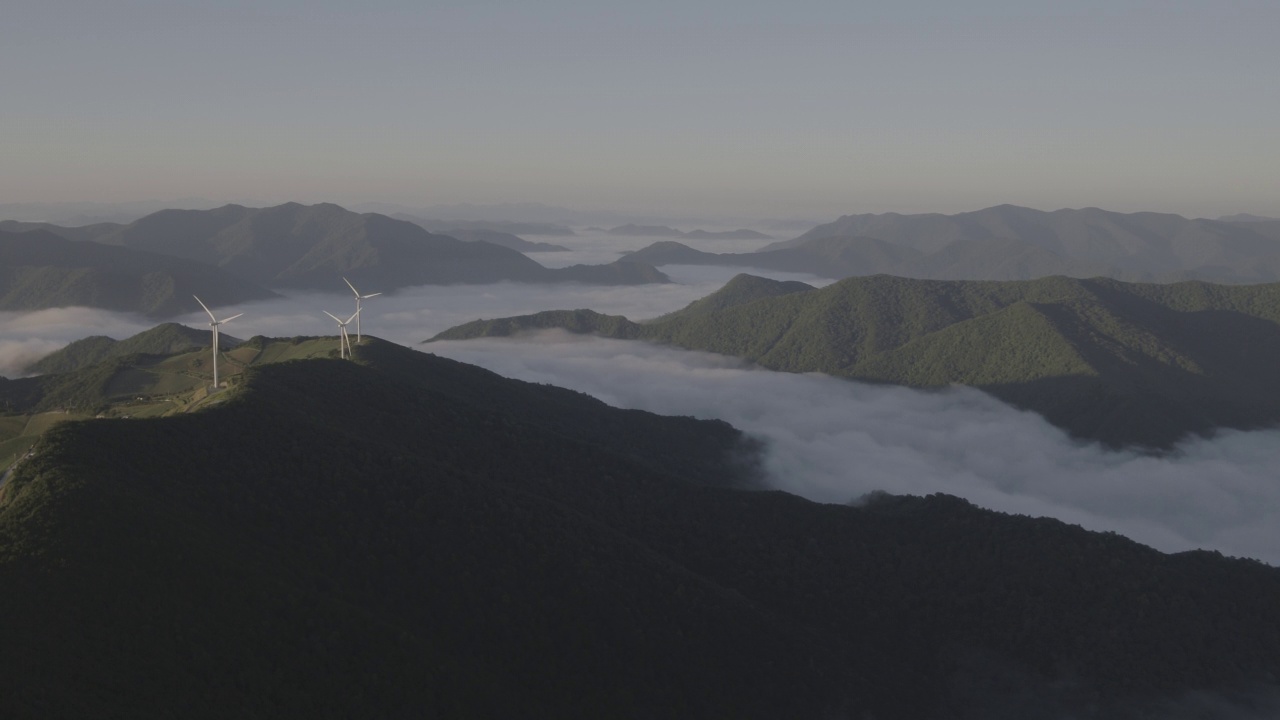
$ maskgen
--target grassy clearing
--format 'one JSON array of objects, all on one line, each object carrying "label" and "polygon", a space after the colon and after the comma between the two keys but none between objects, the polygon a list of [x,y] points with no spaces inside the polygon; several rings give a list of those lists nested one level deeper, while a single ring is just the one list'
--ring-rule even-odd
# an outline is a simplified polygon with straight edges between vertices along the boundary
[{"label": "grassy clearing", "polygon": [[26,424],[22,433],[23,436],[39,436],[55,425],[70,420],[89,419],[89,415],[56,411],[41,413],[31,416]]},{"label": "grassy clearing", "polygon": [[6,469],[33,445],[37,439],[35,436],[27,436],[23,435],[9,439],[0,443],[0,472]]},{"label": "grassy clearing", "polygon": [[21,434],[27,422],[27,416],[23,415],[14,415],[12,416],[0,416],[0,441],[4,441],[17,436]]},{"label": "grassy clearing", "polygon": [[[43,376],[40,391],[0,398],[8,402],[14,413],[0,417],[0,462],[6,464],[52,426],[69,419],[84,419],[100,415],[110,418],[146,418],[191,411],[220,402],[234,395],[242,375],[248,367],[311,358],[337,357],[339,341],[334,337],[267,341],[266,345],[241,347],[219,354],[219,379],[226,389],[213,395],[208,395],[207,386],[212,382],[212,364],[208,348],[181,351],[167,356],[141,355],[110,359],[74,371]],[[64,413],[60,408],[78,408],[82,412]]]}]

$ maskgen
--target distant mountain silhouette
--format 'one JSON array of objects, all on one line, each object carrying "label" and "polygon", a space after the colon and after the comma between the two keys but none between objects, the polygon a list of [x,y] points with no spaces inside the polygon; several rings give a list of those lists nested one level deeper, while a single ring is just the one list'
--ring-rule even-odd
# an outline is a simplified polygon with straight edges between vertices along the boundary
[{"label": "distant mountain silhouette", "polygon": [[858,380],[934,389],[958,383],[980,388],[1012,404],[1035,411],[1077,437],[1098,440],[1112,446],[1133,445],[1167,448],[1190,433],[1205,433],[1221,427],[1254,428],[1276,425],[1280,414],[1280,284],[1234,286],[1187,282],[1170,285],[1132,284],[1106,279],[1081,280],[1059,277],[1013,282],[931,281],[881,276],[850,278],[818,290],[740,275],[719,291],[680,311],[643,324],[586,310],[545,312],[527,316],[470,322],[446,331],[432,339],[463,339],[554,327],[623,339],[639,339],[747,358],[771,369],[795,372],[817,371]]},{"label": "distant mountain silhouette", "polygon": [[1261,216],[1245,213],[1236,214],[1220,217],[1216,219],[1221,222],[1268,222],[1280,220],[1280,218]]},{"label": "distant mountain silhouette", "polygon": [[441,220],[424,218],[404,213],[391,213],[390,217],[416,224],[433,233],[449,234],[453,231],[477,230],[499,232],[518,235],[573,236],[574,232],[571,228],[553,223],[497,220]]},{"label": "distant mountain silhouette", "polygon": [[679,263],[719,264],[808,273],[837,279],[859,275],[888,274],[927,279],[1022,280],[1051,275],[1078,277],[1104,276],[1133,282],[1170,282],[1192,279],[1231,283],[1273,282],[1280,279],[1280,222],[1245,223],[1187,219],[1176,215],[1149,213],[1118,214],[1093,208],[1046,212],[1006,205],[955,215],[853,215],[815,228],[793,240],[768,244],[753,253],[697,255],[661,242],[626,257],[656,265]]},{"label": "distant mountain silhouette", "polygon": [[226,305],[277,297],[273,292],[211,265],[158,253],[87,242],[72,241],[44,229],[20,233],[0,232],[0,310],[28,310],[72,306],[87,306],[159,317],[166,317],[191,312],[193,293],[211,304]]},{"label": "distant mountain silhouette", "polygon": [[766,269],[784,272],[810,273],[819,277],[840,278],[864,274],[869,270],[906,275],[911,263],[922,263],[925,257],[921,253],[870,238],[819,238],[798,246],[765,252],[739,253],[714,253],[704,252],[675,241],[662,241],[654,243],[640,250],[623,255],[624,259],[659,266],[675,264],[727,266]]},{"label": "distant mountain silhouette", "polygon": [[375,212],[393,216],[400,214],[428,218],[441,218],[449,222],[470,222],[528,224],[565,227],[583,224],[592,214],[564,207],[550,206],[538,203],[508,203],[486,204],[462,203],[419,206],[379,202],[354,203],[351,208],[363,212]]},{"label": "distant mountain silhouette", "polygon": [[614,227],[606,231],[609,235],[624,236],[670,237],[684,237],[684,232],[667,226],[626,224],[620,226]]},{"label": "distant mountain silhouette", "polygon": [[[103,243],[168,254],[212,264],[240,277],[272,287],[330,289],[343,286],[342,276],[361,286],[385,291],[412,285],[478,283],[509,281],[544,283],[578,278],[572,272],[544,267],[515,250],[486,242],[466,242],[452,237],[431,233],[412,223],[376,214],[357,214],[331,204],[306,206],[293,203],[262,209],[230,205],[207,211],[163,211],[143,218],[99,239]],[[632,275],[600,270],[600,276],[621,284],[641,275],[666,281],[657,271]]]},{"label": "distant mountain silhouette", "polygon": [[666,226],[627,224],[603,231],[611,235],[619,236],[664,237],[695,239],[746,239],[767,240],[773,238],[762,233],[746,229],[741,229],[725,231],[709,231],[698,229],[686,232]]},{"label": "distant mountain silhouette", "polygon": [[709,231],[698,229],[683,233],[683,237],[687,239],[740,239],[763,240],[772,240],[771,236],[757,231],[746,229],[741,229],[722,231]]},{"label": "distant mountain silhouette", "polygon": [[129,202],[109,203],[86,202],[20,203],[0,203],[0,218],[15,220],[36,221],[70,227],[78,227],[96,224],[126,224],[151,213],[170,208],[205,209],[216,207],[221,203],[202,198],[187,197]]},{"label": "distant mountain silhouette", "polygon": [[516,250],[524,253],[535,252],[555,252],[568,251],[568,248],[551,243],[527,241],[514,234],[488,229],[446,229],[439,233],[469,242],[482,241]]},{"label": "distant mountain silhouette", "polygon": [[69,240],[82,241],[94,241],[120,229],[125,226],[118,223],[100,223],[74,227],[64,227],[45,222],[21,222],[9,220],[0,221],[0,232],[20,233],[35,230],[44,230]]}]

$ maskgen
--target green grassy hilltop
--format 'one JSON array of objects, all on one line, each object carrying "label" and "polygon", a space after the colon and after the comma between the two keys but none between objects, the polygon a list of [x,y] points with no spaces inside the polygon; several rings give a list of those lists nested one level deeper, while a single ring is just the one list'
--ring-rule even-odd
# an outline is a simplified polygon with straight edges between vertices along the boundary
[{"label": "green grassy hilltop", "polygon": [[[102,336],[77,341],[35,363],[31,369],[47,373],[20,379],[0,378],[0,470],[15,462],[45,431],[61,421],[91,418],[134,419],[185,413],[220,399],[219,394],[209,395],[213,365],[209,347],[197,344],[209,342],[209,333],[167,323],[119,342]],[[218,366],[221,385],[234,387],[247,367],[296,359],[338,356],[338,339],[329,337],[278,339],[255,338],[245,342],[225,336]]]}]

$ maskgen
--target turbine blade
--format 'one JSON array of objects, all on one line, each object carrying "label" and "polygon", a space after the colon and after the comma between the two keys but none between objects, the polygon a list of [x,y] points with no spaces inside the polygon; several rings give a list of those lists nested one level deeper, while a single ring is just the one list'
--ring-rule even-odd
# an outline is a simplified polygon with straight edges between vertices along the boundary
[{"label": "turbine blade", "polygon": [[350,316],[343,324],[344,326],[349,323],[356,318],[359,314],[361,310],[358,310]]},{"label": "turbine blade", "polygon": [[197,296],[193,295],[193,296],[209,316],[212,321],[216,323],[216,319],[212,313],[209,309]]},{"label": "turbine blade", "polygon": [[378,293],[374,293],[361,296],[361,299],[366,299],[378,296],[382,294],[384,294],[380,292]]},{"label": "turbine blade", "polygon": [[342,320],[336,316],[332,314],[327,311],[321,311],[336,321],[341,325],[344,324]]},{"label": "turbine blade", "polygon": [[348,285],[348,287],[352,289],[353,293],[355,294],[357,298],[361,297],[359,293],[349,281],[344,276],[343,278],[344,282]]},{"label": "turbine blade", "polygon": [[245,313],[240,313],[224,319],[218,322],[218,324],[222,324],[230,321],[242,316]]}]

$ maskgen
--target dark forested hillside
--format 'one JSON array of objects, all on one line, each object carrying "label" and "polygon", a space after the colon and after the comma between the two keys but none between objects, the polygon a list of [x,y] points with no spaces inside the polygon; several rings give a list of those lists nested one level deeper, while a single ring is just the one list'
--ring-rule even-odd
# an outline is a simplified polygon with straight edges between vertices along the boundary
[{"label": "dark forested hillside", "polygon": [[0,232],[0,310],[31,310],[70,306],[85,306],[163,317],[189,312],[191,294],[198,294],[209,303],[223,305],[276,297],[271,291],[210,265],[156,253],[70,240],[44,229],[18,233]]},{"label": "dark forested hillside", "polygon": [[794,372],[817,371],[848,378],[926,388],[962,384],[979,388],[1020,407],[1035,410],[1076,436],[1115,445],[1135,444],[1165,448],[1189,433],[1208,432],[1218,427],[1253,428],[1280,423],[1280,376],[1273,370],[1280,361],[1280,285],[1230,286],[1196,282],[1161,285],[1053,277],[1027,282],[922,281],[884,276],[848,279],[822,289],[782,293],[783,285],[754,277],[750,286],[774,286],[779,296],[732,303],[749,283],[741,275],[723,289],[680,312],[643,324],[584,311],[554,311],[530,316],[473,322],[441,333],[434,339],[462,339],[553,327],[625,339],[641,339],[747,358],[771,369]]},{"label": "dark forested hillside", "polygon": [[482,370],[373,341],[357,348],[358,363],[318,359],[257,367],[221,405],[181,417],[65,423],[50,431],[0,492],[0,626],[4,717],[706,717],[990,718],[995,717],[1172,717],[1190,695],[1268,701],[1280,666],[1280,570],[1202,552],[1166,556],[1113,535],[1092,533],[1061,523],[983,511],[955,498],[870,498],[858,506],[818,505],[786,494],[715,487],[744,480],[741,437],[727,425],[614,410],[580,394],[500,378]]}]

